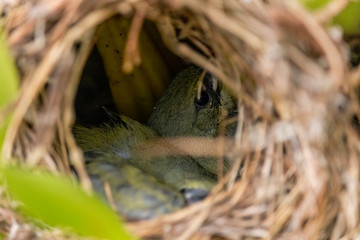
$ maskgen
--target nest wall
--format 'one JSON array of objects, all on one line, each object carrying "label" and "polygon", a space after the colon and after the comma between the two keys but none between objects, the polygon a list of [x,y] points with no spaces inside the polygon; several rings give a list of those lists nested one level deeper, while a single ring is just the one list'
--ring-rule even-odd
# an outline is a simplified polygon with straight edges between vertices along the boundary
[{"label": "nest wall", "polygon": [[[156,25],[166,46],[178,56],[211,72],[233,91],[239,101],[238,131],[230,154],[236,165],[221,181],[206,200],[163,218],[132,223],[128,223],[128,228],[140,237],[161,236],[167,239],[210,239],[216,237],[231,239],[254,238],[275,239],[351,239],[359,236],[359,157],[360,150],[358,130],[352,121],[359,111],[357,93],[360,77],[359,68],[350,68],[347,45],[337,28],[327,27],[325,23],[334,14],[326,8],[312,15],[295,1],[237,1],[233,0],[217,1],[177,1],[165,0],[132,1],[128,0],[76,1],[62,0],[52,1],[38,0],[0,2],[7,40],[21,73],[21,90],[15,105],[14,117],[9,130],[4,148],[8,157],[15,156],[30,165],[62,172],[71,176],[70,165],[74,166],[84,187],[89,188],[90,184],[78,149],[71,133],[71,127],[74,121],[73,104],[82,69],[93,45],[97,27],[100,23],[117,14],[133,18],[128,41],[136,41],[144,20],[148,19]],[[136,47],[125,50],[127,64],[136,64]],[[242,177],[238,182],[234,179],[241,165]]]}]

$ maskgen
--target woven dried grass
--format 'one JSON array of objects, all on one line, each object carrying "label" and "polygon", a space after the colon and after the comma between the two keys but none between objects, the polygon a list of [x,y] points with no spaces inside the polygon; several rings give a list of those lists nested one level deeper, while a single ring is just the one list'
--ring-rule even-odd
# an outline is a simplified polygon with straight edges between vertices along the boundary
[{"label": "woven dried grass", "polygon": [[[326,27],[325,23],[350,1],[338,1],[312,14],[306,11],[295,1],[190,0],[150,0],[146,1],[118,0],[84,1],[57,0],[7,1],[0,2],[8,42],[21,72],[21,91],[15,105],[14,118],[7,137],[5,146],[7,157],[14,155],[31,165],[71,174],[69,162],[75,167],[85,188],[89,188],[89,182],[81,158],[81,152],[76,146],[71,133],[73,121],[73,102],[82,68],[87,58],[98,25],[113,15],[131,16],[133,20],[129,36],[131,41],[135,41],[144,19],[149,19],[156,24],[166,46],[179,56],[196,64],[213,73],[234,91],[239,101],[239,129],[235,139],[235,145],[230,154],[235,161],[235,167],[218,185],[207,199],[197,204],[165,217],[153,220],[128,223],[128,228],[136,235],[142,237],[161,236],[166,239],[352,239],[360,237],[359,220],[359,168],[360,150],[358,130],[354,128],[353,119],[360,111],[356,91],[360,81],[360,68],[349,68],[348,49],[340,31],[333,27]],[[11,228],[11,218],[16,215],[6,201],[1,201],[0,218],[6,232]],[[126,61],[131,65],[135,60],[136,48],[127,50]],[[235,175],[242,165],[242,178],[235,182]],[[49,234],[50,238],[64,238],[55,234]],[[21,239],[31,238],[27,235]]]}]

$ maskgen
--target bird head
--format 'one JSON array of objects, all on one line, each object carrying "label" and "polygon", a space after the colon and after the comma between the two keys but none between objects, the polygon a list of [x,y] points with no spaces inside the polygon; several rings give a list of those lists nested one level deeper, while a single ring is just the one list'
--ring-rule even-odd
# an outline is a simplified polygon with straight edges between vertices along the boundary
[{"label": "bird head", "polygon": [[[158,132],[162,136],[194,136],[215,137],[219,132],[219,127],[222,121],[237,114],[237,108],[235,99],[212,74],[206,73],[200,68],[195,66],[191,66],[177,75],[156,105],[152,114],[148,121],[148,125]],[[237,124],[233,124],[227,128],[226,135],[232,135]]]}]

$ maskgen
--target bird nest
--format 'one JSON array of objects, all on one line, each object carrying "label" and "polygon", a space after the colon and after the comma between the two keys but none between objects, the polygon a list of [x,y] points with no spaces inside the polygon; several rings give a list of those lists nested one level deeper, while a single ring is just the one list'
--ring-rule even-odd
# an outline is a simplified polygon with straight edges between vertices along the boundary
[{"label": "bird nest", "polygon": [[[100,24],[113,16],[130,17],[132,22],[128,35],[128,42],[136,43],[144,20],[151,21],[158,29],[164,45],[180,58],[200,66],[213,74],[232,90],[238,101],[238,127],[233,146],[228,154],[234,161],[234,167],[219,183],[205,200],[169,215],[157,219],[127,223],[128,229],[140,238],[161,236],[167,239],[258,239],[352,239],[359,235],[359,172],[360,146],[356,121],[359,108],[357,91],[360,80],[360,69],[349,66],[349,46],[338,28],[326,26],[327,22],[345,6],[347,1],[333,1],[341,4],[331,4],[314,13],[309,13],[295,1],[231,1],[180,1],[162,0],[140,1],[122,0],[80,1],[60,0],[52,1],[38,0],[28,1],[16,0],[0,2],[7,40],[20,72],[21,84],[19,96],[14,105],[13,120],[9,128],[4,148],[7,157],[13,156],[29,165],[71,175],[71,166],[75,169],[84,188],[88,188],[90,183],[81,157],[81,152],[76,145],[71,132],[74,119],[74,100],[82,71],[96,36],[96,29]],[[2,201],[0,216],[3,231],[9,231],[13,218],[19,219],[8,204]],[[132,67],[138,61],[137,44],[127,44],[124,51],[124,65]],[[240,168],[241,179],[235,180]],[[33,231],[24,227],[23,232]]]}]

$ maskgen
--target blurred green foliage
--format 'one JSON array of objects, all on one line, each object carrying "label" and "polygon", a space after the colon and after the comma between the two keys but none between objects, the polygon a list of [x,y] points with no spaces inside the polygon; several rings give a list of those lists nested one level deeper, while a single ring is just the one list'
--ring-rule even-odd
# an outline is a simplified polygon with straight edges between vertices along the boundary
[{"label": "blurred green foliage", "polygon": [[18,86],[18,76],[16,68],[14,64],[13,59],[5,43],[4,39],[4,35],[0,28],[0,109],[1,109],[12,100],[15,98],[17,92]]},{"label": "blurred green foliage", "polygon": [[[0,112],[5,107],[12,101],[15,99],[17,93],[18,85],[18,76],[16,68],[11,55],[5,43],[4,39],[4,35],[0,27]],[[0,147],[2,147],[7,126],[10,120],[10,116],[8,116],[4,119],[0,119]]]},{"label": "blurred green foliage", "polygon": [[[353,34],[360,33],[360,0],[352,0],[348,5],[341,13],[334,18],[332,24],[335,25],[340,25],[343,29],[343,31],[347,34]],[[317,10],[323,7],[327,4],[335,0],[300,0],[300,1],[307,9],[312,10]]]},{"label": "blurred green foliage", "polygon": [[28,216],[39,219],[52,226],[58,226],[68,228],[81,235],[97,237],[103,239],[134,239],[126,232],[117,215],[98,198],[87,194],[76,184],[63,177],[55,176],[49,173],[6,167],[2,171],[6,181],[8,191],[13,198],[23,203],[20,207],[21,211]]},{"label": "blurred green foliage", "polygon": [[333,0],[301,0],[302,4],[308,9],[312,10],[316,10],[323,7],[328,3],[332,1]]},{"label": "blurred green foliage", "polygon": [[338,24],[341,25],[345,33],[349,34],[353,34],[360,33],[360,1],[358,0],[359,1],[354,1],[350,2],[348,6],[337,16],[334,19],[334,24]]}]

